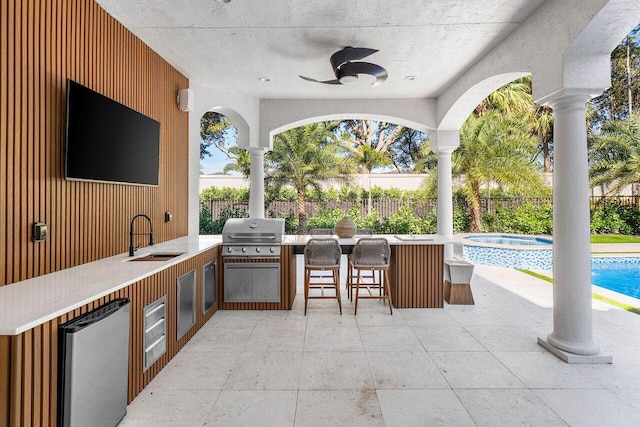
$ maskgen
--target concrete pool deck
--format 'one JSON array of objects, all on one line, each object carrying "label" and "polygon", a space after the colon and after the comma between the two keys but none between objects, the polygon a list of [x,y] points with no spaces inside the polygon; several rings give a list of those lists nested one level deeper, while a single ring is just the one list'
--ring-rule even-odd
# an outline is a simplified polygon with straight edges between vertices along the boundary
[{"label": "concrete pool deck", "polygon": [[610,243],[608,244],[591,244],[591,253],[595,255],[602,254],[614,254],[621,255],[628,254],[628,256],[640,256],[640,243]]}]

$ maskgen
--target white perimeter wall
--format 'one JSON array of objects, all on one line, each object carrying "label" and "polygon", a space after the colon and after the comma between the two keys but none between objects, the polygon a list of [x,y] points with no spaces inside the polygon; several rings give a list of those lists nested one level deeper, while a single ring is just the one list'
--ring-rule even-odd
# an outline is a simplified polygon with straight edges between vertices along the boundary
[{"label": "white perimeter wall", "polygon": [[[419,189],[428,174],[371,174],[371,187],[379,187],[384,189],[393,188],[397,188],[403,190],[415,190]],[[218,187],[245,188],[249,188],[249,180],[240,175],[200,175],[199,192],[212,186]],[[356,174],[353,178],[352,185],[369,189],[369,175],[363,174]],[[340,187],[340,185],[335,183],[324,183],[323,188]]]}]

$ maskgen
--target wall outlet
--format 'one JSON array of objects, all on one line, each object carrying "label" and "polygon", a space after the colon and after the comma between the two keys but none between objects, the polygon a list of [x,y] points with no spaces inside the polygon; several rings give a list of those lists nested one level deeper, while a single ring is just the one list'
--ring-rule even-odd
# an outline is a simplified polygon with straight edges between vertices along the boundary
[{"label": "wall outlet", "polygon": [[47,234],[47,226],[45,223],[41,222],[37,222],[33,224],[32,229],[32,241],[35,242],[40,242],[46,240]]}]

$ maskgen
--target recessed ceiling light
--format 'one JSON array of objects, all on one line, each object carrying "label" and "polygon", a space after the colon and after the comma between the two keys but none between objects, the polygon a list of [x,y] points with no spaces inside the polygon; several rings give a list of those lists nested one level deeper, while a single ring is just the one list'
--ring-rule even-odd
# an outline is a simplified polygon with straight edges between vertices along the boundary
[{"label": "recessed ceiling light", "polygon": [[218,2],[222,4],[227,4],[231,2],[231,0],[215,0]]},{"label": "recessed ceiling light", "polygon": [[262,82],[268,82],[271,80],[267,77],[261,77],[258,79]]},{"label": "recessed ceiling light", "polygon": [[408,75],[404,77],[405,80],[412,81],[416,79],[416,76],[414,75]]}]

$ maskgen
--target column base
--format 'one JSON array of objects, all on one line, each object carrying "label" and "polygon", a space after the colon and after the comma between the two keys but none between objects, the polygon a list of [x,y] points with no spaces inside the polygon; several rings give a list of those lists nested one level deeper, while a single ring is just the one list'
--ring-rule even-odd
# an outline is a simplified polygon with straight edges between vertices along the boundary
[{"label": "column base", "polygon": [[592,355],[583,355],[567,352],[556,347],[543,338],[538,337],[538,344],[545,348],[554,355],[565,362],[571,364],[612,364],[612,355],[607,353],[599,353]]}]

